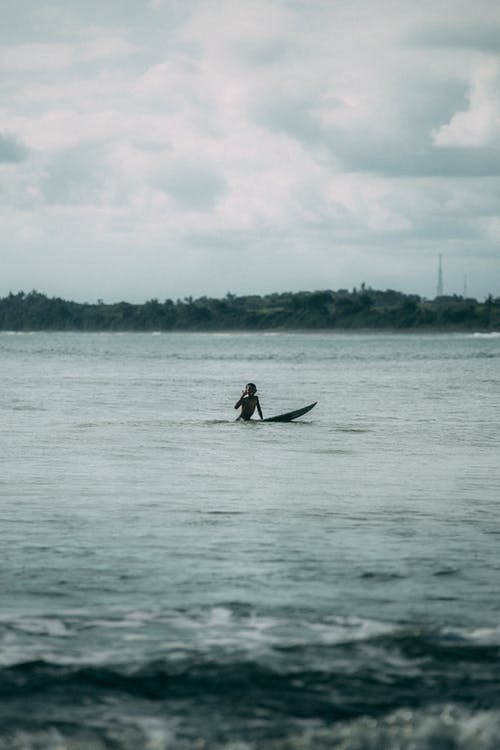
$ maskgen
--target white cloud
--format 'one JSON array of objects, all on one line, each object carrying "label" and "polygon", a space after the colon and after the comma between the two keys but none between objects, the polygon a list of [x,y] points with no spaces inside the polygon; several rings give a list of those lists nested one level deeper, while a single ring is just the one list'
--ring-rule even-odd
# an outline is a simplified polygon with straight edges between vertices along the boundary
[{"label": "white cloud", "polygon": [[76,59],[80,59],[84,62],[103,61],[107,59],[115,61],[127,57],[137,51],[137,47],[133,45],[124,38],[116,35],[110,35],[97,31],[95,33],[97,38],[92,38],[78,46],[76,50]]},{"label": "white cloud", "polygon": [[73,47],[68,44],[53,44],[39,43],[37,44],[4,45],[0,46],[0,67],[6,71],[17,71],[21,72],[28,71],[45,72],[65,70],[70,67],[73,61]]},{"label": "white cloud", "polygon": [[467,147],[496,146],[500,145],[500,65],[498,61],[489,59],[483,62],[474,71],[469,94],[469,106],[467,110],[455,113],[448,124],[442,126],[434,135],[434,141],[436,145],[445,147],[450,146]]},{"label": "white cloud", "polygon": [[110,34],[100,29],[91,29],[85,31],[85,36],[90,37],[82,41],[46,43],[6,44],[0,45],[0,67],[9,72],[32,72],[36,74],[56,73],[64,71],[79,63],[88,63],[97,61],[116,60],[127,57],[135,52],[137,48],[126,39],[115,34]]}]

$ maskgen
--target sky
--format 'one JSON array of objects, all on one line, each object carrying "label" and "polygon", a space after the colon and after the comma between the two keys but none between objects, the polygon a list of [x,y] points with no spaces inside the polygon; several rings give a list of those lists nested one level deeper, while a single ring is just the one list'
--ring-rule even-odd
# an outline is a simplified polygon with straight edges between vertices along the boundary
[{"label": "sky", "polygon": [[0,31],[0,295],[35,289],[48,295],[88,302],[159,299],[360,287],[391,289],[433,298],[437,290],[438,256],[442,255],[444,293],[477,297],[500,296],[500,2],[494,0],[150,0],[18,0],[2,3]]}]

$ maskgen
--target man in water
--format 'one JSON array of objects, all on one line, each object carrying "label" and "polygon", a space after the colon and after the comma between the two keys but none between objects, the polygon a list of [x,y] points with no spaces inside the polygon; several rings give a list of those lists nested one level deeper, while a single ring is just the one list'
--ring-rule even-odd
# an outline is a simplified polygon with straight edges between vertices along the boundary
[{"label": "man in water", "polygon": [[233,408],[237,409],[241,406],[241,413],[237,419],[250,420],[256,408],[262,421],[263,416],[258,396],[256,394],[257,389],[255,384],[251,383],[248,383],[240,398]]}]

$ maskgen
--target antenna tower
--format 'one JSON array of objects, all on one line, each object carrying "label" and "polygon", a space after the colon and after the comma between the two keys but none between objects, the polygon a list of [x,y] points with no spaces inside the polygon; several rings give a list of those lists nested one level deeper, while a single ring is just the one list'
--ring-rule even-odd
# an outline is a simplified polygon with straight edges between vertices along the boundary
[{"label": "antenna tower", "polygon": [[443,295],[443,284],[442,261],[442,254],[439,254],[438,274],[437,287],[436,296],[439,297]]}]

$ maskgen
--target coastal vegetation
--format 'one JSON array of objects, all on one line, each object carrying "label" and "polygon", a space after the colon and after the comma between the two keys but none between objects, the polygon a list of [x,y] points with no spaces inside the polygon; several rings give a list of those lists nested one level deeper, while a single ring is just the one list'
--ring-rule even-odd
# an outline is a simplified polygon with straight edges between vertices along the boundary
[{"label": "coastal vegetation", "polygon": [[142,304],[133,304],[125,301],[114,303],[80,303],[46,295],[36,291],[12,293],[0,300],[0,330],[27,331],[195,331],[292,329],[308,330],[357,330],[362,329],[474,331],[500,330],[500,297],[489,296],[483,301],[455,295],[438,297],[432,300],[391,290],[377,291],[362,285],[360,289],[308,291],[239,296],[229,293],[223,298],[202,297],[160,301],[152,299]]}]

